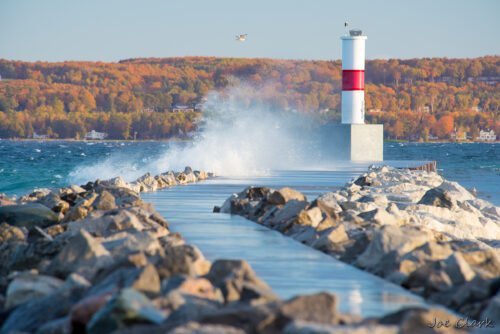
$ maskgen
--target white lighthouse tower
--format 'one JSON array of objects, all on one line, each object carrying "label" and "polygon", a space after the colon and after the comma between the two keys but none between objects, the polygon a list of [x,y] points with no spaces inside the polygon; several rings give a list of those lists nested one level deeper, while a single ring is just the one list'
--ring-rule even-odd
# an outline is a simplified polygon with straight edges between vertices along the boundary
[{"label": "white lighthouse tower", "polygon": [[[333,157],[339,160],[362,161],[383,161],[383,125],[379,124],[365,124],[364,82],[365,72],[365,42],[367,37],[363,35],[361,30],[354,29],[349,31],[349,33],[340,37],[342,41],[342,83],[341,124],[337,124],[330,127],[329,132],[329,139],[332,144],[331,147]],[[347,21],[345,25],[347,28]]]},{"label": "white lighthouse tower", "polygon": [[341,106],[342,114],[342,124],[364,124],[364,115],[365,111],[364,98],[364,83],[365,61],[365,41],[367,37],[362,35],[362,30],[351,30],[348,36],[342,36],[342,102]]}]

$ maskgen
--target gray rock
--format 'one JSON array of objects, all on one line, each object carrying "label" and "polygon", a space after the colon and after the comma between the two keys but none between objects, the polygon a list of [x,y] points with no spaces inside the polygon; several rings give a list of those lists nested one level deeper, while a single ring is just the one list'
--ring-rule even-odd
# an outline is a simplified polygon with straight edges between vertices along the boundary
[{"label": "gray rock", "polygon": [[63,317],[48,322],[44,324],[39,328],[38,329],[35,334],[65,334],[70,333],[69,317]]},{"label": "gray rock", "polygon": [[181,326],[177,327],[171,331],[168,332],[171,334],[245,334],[244,330],[230,326],[215,324],[201,324],[194,322],[189,322],[188,324]]},{"label": "gray rock", "polygon": [[284,328],[283,333],[288,334],[398,334],[399,330],[398,326],[392,325],[362,325],[358,324],[354,325],[329,325],[319,324],[301,321],[292,321]]},{"label": "gray rock", "polygon": [[447,208],[450,209],[454,208],[457,204],[455,199],[452,198],[451,194],[447,191],[441,188],[437,187],[427,191],[417,204],[421,204],[434,206]]},{"label": "gray rock", "polygon": [[63,281],[53,277],[41,275],[30,274],[26,274],[17,277],[12,281],[10,283],[7,289],[5,307],[9,308],[29,301],[38,298],[48,295],[60,288],[64,283]]},{"label": "gray rock", "polygon": [[0,222],[6,222],[17,227],[26,227],[29,229],[34,226],[38,226],[42,228],[52,225],[58,222],[58,217],[54,212],[44,205],[37,203],[27,203],[23,205],[9,205],[0,207]]},{"label": "gray rock", "polygon": [[335,249],[335,245],[344,241],[348,240],[348,237],[346,233],[343,225],[339,225],[335,227],[322,231],[319,238],[311,244],[311,247],[324,251]]},{"label": "gray rock", "polygon": [[500,318],[500,290],[494,297],[490,299],[486,307],[482,313],[480,319],[483,320],[489,319],[494,321],[496,326],[500,325],[499,324]]},{"label": "gray rock", "polygon": [[298,296],[284,302],[270,318],[266,322],[267,324],[265,330],[272,332],[281,332],[291,321],[301,321],[318,324],[325,324],[334,325],[339,323],[339,318],[337,310],[337,299],[335,295],[326,292],[322,292],[311,295],[304,295]]},{"label": "gray rock", "polygon": [[141,324],[145,323],[160,324],[166,319],[165,315],[155,308],[149,299],[139,292],[132,289],[123,289],[111,297],[107,303],[94,314],[87,326],[87,333],[93,334],[109,333],[129,326],[133,324]]},{"label": "gray rock", "polygon": [[455,252],[454,254],[450,255],[447,259],[442,262],[442,266],[445,271],[448,275],[452,281],[453,285],[461,284],[471,280],[475,277],[475,273],[464,259],[460,252]]},{"label": "gray rock", "polygon": [[242,260],[217,260],[212,265],[207,277],[215,286],[220,288],[225,298],[226,302],[241,300],[242,301],[258,300],[273,301],[278,299],[274,293],[265,282],[260,279],[254,272],[246,261]]},{"label": "gray rock", "polygon": [[292,200],[303,201],[307,201],[307,198],[301,193],[297,191],[287,187],[284,187],[279,190],[275,191],[272,191],[269,195],[267,200],[269,204],[274,205],[283,205],[287,203],[288,201]]},{"label": "gray rock", "polygon": [[392,251],[396,251],[398,254],[403,255],[424,244],[432,237],[429,233],[410,228],[390,226],[383,226],[374,232],[373,240],[370,243],[364,252],[357,259],[355,264],[363,268],[375,268],[384,255]]},{"label": "gray rock", "polygon": [[379,225],[394,225],[399,226],[405,221],[400,217],[395,215],[382,208],[378,208],[376,209],[358,214],[359,217],[366,221],[375,223]]},{"label": "gray rock", "polygon": [[97,210],[111,210],[115,208],[116,208],[115,198],[111,194],[111,193],[105,190],[100,193],[100,194],[97,198],[93,203],[93,208]]},{"label": "gray rock", "polygon": [[100,242],[95,239],[85,230],[81,230],[79,234],[72,238],[71,238],[69,242],[53,260],[49,266],[48,271],[64,277],[73,272],[77,273],[90,280],[100,268],[104,268],[110,265],[114,262],[109,252],[104,248]]},{"label": "gray rock", "polygon": [[44,324],[52,320],[63,317],[68,314],[71,308],[76,302],[82,298],[86,290],[84,286],[67,286],[63,285],[60,289],[44,297],[33,300],[20,305],[12,311],[1,328],[0,334],[5,334],[17,331],[22,332],[34,332]]},{"label": "gray rock", "polygon": [[152,295],[159,293],[161,288],[160,278],[156,269],[152,264],[147,264],[146,266],[137,268],[123,267],[117,269],[107,274],[103,279],[96,278],[93,287],[89,290],[88,295],[95,295],[113,292],[123,288],[131,288]]}]

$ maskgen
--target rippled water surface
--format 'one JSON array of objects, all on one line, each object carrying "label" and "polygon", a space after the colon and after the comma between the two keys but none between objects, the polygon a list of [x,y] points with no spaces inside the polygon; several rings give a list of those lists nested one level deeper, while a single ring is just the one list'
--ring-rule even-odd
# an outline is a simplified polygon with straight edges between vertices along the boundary
[{"label": "rippled water surface", "polygon": [[[74,183],[80,184],[97,178],[104,179],[119,175],[131,180],[147,172],[162,172],[173,166],[183,166],[182,156],[177,156],[170,166],[164,165],[168,158],[168,150],[173,145],[165,142],[83,142],[61,141],[14,141],[0,140],[0,193],[21,195],[37,187],[59,187]],[[385,142],[384,147],[384,156],[386,160],[396,160],[405,166],[405,161],[434,160],[438,162],[439,173],[450,180],[457,181],[468,188],[476,187],[479,196],[500,206],[500,144],[470,143],[459,144],[453,143],[428,144],[424,143],[399,143]],[[320,177],[312,182],[317,186],[321,186],[325,180]],[[330,170],[338,169],[338,164],[332,164]],[[408,161],[408,165],[415,164]]]}]

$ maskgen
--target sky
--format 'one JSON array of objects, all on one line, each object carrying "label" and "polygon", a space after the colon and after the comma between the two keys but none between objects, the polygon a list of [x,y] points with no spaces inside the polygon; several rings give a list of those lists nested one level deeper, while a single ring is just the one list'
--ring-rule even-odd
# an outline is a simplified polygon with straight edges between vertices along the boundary
[{"label": "sky", "polygon": [[[341,59],[341,42],[339,38],[344,32],[344,21],[348,21],[350,27],[362,29],[367,36],[366,55],[368,59],[437,57],[466,58],[500,54],[500,0],[360,0],[356,1],[316,0],[301,1],[289,0],[109,0],[0,0],[0,58],[27,61],[49,61],[84,60],[113,62],[127,58],[201,56],[324,60]],[[248,33],[247,41],[236,42],[235,35]]]}]

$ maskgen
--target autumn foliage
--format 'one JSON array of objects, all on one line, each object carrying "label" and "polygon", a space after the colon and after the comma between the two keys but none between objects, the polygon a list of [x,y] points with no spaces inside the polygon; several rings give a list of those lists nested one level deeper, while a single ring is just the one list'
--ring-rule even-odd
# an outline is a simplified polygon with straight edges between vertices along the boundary
[{"label": "autumn foliage", "polygon": [[[323,122],[336,122],[340,121],[341,61],[309,61],[196,57],[153,59],[131,59],[113,63],[92,62],[32,63],[17,61],[0,60],[0,138],[31,137],[34,132],[58,138],[79,138],[92,129],[109,133],[110,138],[121,139],[137,138],[142,139],[181,137],[195,129],[200,112],[172,112],[172,107],[180,104],[194,106],[211,90],[220,90],[245,82],[257,92],[247,104],[263,104],[279,111],[309,113]],[[384,124],[386,138],[426,140],[430,135],[446,139],[455,128],[465,130],[471,135],[477,134],[480,129],[492,129],[500,134],[500,56],[490,56],[472,59],[448,59],[444,58],[397,60],[367,60],[365,94],[368,122]]]}]

